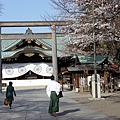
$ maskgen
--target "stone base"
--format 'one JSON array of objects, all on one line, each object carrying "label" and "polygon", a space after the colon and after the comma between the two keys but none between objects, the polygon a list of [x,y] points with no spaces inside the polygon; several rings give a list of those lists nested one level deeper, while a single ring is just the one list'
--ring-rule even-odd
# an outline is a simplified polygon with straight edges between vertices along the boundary
[{"label": "stone base", "polygon": [[83,87],[80,87],[80,92],[83,93],[84,89],[83,91]]},{"label": "stone base", "polygon": [[77,89],[74,91],[79,92],[79,88],[75,88]]},{"label": "stone base", "polygon": [[105,100],[105,98],[87,98],[90,100]]}]

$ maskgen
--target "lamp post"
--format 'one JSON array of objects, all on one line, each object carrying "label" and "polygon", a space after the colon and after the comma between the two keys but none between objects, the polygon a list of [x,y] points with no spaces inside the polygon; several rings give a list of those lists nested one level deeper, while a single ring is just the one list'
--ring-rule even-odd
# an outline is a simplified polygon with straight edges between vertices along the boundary
[{"label": "lamp post", "polygon": [[[97,75],[96,62],[96,45],[95,32],[95,21],[94,16],[95,18],[94,7],[94,2],[93,0],[92,10],[93,14],[92,12],[93,16],[93,35],[94,49],[94,84],[91,86],[95,85],[96,86],[92,87],[92,89],[96,89],[91,91],[96,93],[91,93],[95,95],[92,97],[97,98],[98,98],[97,90],[98,92],[97,85]],[[92,80],[92,82],[93,82],[93,81]]]}]

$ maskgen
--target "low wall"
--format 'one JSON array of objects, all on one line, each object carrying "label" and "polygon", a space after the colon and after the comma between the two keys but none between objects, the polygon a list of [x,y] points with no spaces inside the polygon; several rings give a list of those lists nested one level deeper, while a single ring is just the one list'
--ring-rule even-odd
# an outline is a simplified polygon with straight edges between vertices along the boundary
[{"label": "low wall", "polygon": [[[50,79],[33,79],[29,80],[25,79],[26,80],[2,80],[2,84],[10,85],[9,84],[10,81],[13,82],[13,86],[16,87],[21,87],[24,86],[22,87],[31,86],[44,86],[48,85],[48,83],[52,80]],[[4,85],[4,87],[5,87],[5,86]]]}]

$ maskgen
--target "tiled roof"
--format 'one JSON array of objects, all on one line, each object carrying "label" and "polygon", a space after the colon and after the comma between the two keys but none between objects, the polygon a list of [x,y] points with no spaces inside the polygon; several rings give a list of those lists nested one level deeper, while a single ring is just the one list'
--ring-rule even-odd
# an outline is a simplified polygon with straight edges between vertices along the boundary
[{"label": "tiled roof", "polygon": [[[18,44],[22,41],[20,40],[2,40],[1,44],[2,50],[1,55],[3,60],[3,58],[13,57],[11,56],[13,56],[19,52],[25,51],[24,50],[24,48],[17,50],[12,51],[8,51],[9,49]],[[57,37],[59,36],[56,37],[57,41],[57,57],[63,57],[70,56],[70,55],[65,53],[64,50],[65,52],[65,47],[66,45],[69,41],[70,36],[66,35],[64,36],[60,37],[62,36]],[[45,50],[37,48],[34,48],[35,51],[40,51],[38,52],[42,53],[47,56],[52,56],[52,39],[35,39],[43,45],[51,49],[47,50]],[[77,55],[80,63],[83,64],[94,64],[94,56],[87,56],[81,55]],[[97,64],[101,63],[104,58],[104,56],[102,56],[98,55],[97,57],[96,55],[96,60]]]},{"label": "tiled roof", "polygon": [[[71,72],[69,71],[73,72],[74,70],[74,72],[79,71],[84,71],[84,69],[87,69],[89,71],[90,70],[94,70],[94,66],[92,65],[78,65],[80,66],[71,67],[67,67],[68,71]],[[97,70],[101,70],[101,67],[99,66],[96,67]]]},{"label": "tiled roof", "polygon": [[[2,59],[5,58],[11,57],[15,55],[16,53],[17,55],[17,51],[18,52],[24,51],[24,48],[17,50],[12,51],[8,51],[9,49],[18,44],[22,41],[20,40],[2,40],[1,44],[2,48],[2,52],[1,53]],[[40,49],[36,48],[38,49],[35,48],[33,49],[39,51],[47,56],[52,56],[52,39],[37,39],[37,41],[38,41],[43,45],[51,49],[49,50],[44,50]],[[62,41],[65,41],[66,42],[68,38],[69,37],[58,37],[56,38],[57,40],[57,57],[70,56],[67,54],[63,54],[65,53],[61,52],[65,47],[65,43]]]},{"label": "tiled roof", "polygon": [[21,40],[2,40],[1,43],[2,51],[6,51],[7,50],[13,46],[19,43]]}]

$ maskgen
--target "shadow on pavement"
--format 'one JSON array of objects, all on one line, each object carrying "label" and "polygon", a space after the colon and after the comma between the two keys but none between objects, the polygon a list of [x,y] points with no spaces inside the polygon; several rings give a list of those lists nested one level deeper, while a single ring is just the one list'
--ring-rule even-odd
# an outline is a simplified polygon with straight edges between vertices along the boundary
[{"label": "shadow on pavement", "polygon": [[65,115],[69,113],[80,111],[80,109],[74,109],[70,110],[67,110],[60,113],[57,113],[57,116],[60,116]]}]

